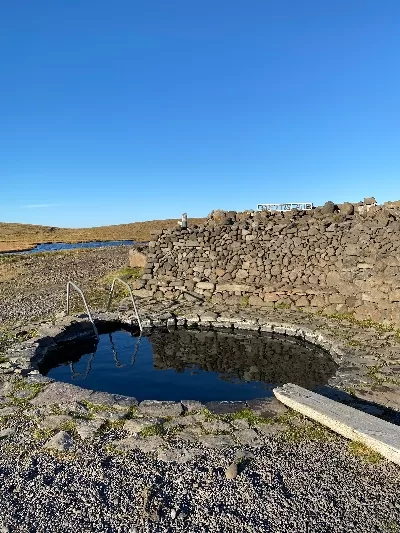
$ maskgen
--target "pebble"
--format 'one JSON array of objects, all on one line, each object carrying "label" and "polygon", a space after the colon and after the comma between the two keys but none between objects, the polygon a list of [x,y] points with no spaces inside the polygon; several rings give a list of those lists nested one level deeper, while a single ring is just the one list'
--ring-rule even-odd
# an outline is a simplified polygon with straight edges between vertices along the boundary
[{"label": "pebble", "polygon": [[225,475],[228,480],[234,479],[238,474],[238,463],[233,461],[225,471]]}]

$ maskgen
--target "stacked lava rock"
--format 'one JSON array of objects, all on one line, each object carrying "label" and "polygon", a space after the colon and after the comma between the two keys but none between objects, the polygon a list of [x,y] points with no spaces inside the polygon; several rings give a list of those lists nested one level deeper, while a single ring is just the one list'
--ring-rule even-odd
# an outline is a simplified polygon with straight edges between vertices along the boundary
[{"label": "stacked lava rock", "polygon": [[262,307],[303,308],[313,312],[322,311],[328,314],[355,313],[356,318],[400,324],[400,204],[393,202],[380,206],[371,198],[359,204],[346,203],[339,205],[329,202],[311,211],[293,210],[283,213],[265,211],[236,213],[217,210],[212,212],[204,226],[162,231],[149,244],[144,276],[136,284],[137,294],[168,298],[204,298],[214,302]]}]

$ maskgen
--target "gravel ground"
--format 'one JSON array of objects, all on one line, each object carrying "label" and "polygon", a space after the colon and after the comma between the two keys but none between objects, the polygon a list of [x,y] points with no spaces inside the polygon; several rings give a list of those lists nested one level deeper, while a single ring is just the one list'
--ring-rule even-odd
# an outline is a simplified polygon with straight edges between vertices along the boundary
[{"label": "gravel ground", "polygon": [[[364,533],[397,531],[400,524],[400,470],[386,461],[372,465],[347,453],[345,440],[331,443],[309,442],[294,444],[271,438],[265,446],[256,450],[243,463],[242,471],[233,479],[226,479],[225,470],[239,450],[231,448],[225,451],[205,450],[204,454],[184,464],[162,462],[150,455],[137,451],[124,454],[110,454],[106,452],[107,433],[97,446],[79,445],[74,454],[52,455],[43,449],[40,442],[30,441],[22,445],[0,445],[0,470],[2,482],[0,488],[0,531],[33,533],[46,532],[89,532],[110,533],[187,531],[192,532],[320,532]],[[21,441],[21,427],[18,433]]]},{"label": "gravel ground", "polygon": [[[104,276],[127,265],[129,246],[119,246],[119,247],[69,251],[65,252],[49,252],[41,254],[17,256],[0,256],[0,323],[9,320],[27,321],[42,316],[50,316],[65,309],[65,301],[66,283],[71,280],[78,284],[88,296],[89,304],[91,303],[91,292],[99,289],[99,280]],[[103,288],[104,302],[106,299],[106,294]]]},{"label": "gravel ground", "polygon": [[[59,453],[43,448],[47,439],[33,438],[34,422],[24,417],[2,417],[0,423],[0,532],[47,533],[97,532],[102,533],[202,532],[351,533],[400,533],[400,468],[386,461],[370,464],[360,457],[349,454],[347,441],[338,437],[333,442],[307,441],[292,443],[275,437],[267,438],[261,448],[233,447],[222,450],[204,449],[204,453],[185,463],[160,461],[153,453],[144,453],[138,450],[122,453],[112,451],[108,445],[118,430],[112,429],[89,442],[77,439],[72,453]],[[24,256],[11,263],[9,259],[0,258],[0,320],[26,322],[39,316],[51,315],[64,309],[66,281],[74,280],[89,294],[99,286],[99,280],[105,275],[124,266],[127,260],[127,247],[75,252],[59,252],[38,256]],[[233,479],[227,479],[225,470],[238,455],[248,457],[241,463],[242,471]]]}]

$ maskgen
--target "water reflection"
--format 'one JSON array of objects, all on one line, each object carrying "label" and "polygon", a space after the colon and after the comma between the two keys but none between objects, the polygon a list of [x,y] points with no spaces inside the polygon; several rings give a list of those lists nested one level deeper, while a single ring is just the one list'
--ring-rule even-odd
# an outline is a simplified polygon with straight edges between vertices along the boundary
[{"label": "water reflection", "polygon": [[316,347],[290,339],[227,331],[209,332],[183,329],[171,331],[156,330],[147,336],[139,337],[125,331],[100,334],[98,341],[92,340],[66,344],[59,346],[49,354],[39,367],[41,373],[61,381],[79,384],[91,389],[134,396],[138,399],[180,400],[187,398],[203,401],[248,399],[271,395],[271,389],[277,385],[290,382],[312,389],[327,383],[338,367],[326,352]]}]

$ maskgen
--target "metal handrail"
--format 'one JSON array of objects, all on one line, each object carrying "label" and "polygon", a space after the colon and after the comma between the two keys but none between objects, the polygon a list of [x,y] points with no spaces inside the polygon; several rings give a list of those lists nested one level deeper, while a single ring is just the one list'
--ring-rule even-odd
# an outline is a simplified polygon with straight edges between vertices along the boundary
[{"label": "metal handrail", "polygon": [[99,335],[87,303],[84,295],[81,289],[74,283],[68,280],[67,285],[67,296],[66,298],[67,302],[66,311],[67,315],[69,315],[70,305],[69,307],[70,291],[70,287],[72,286],[80,295],[81,296],[85,306],[87,313],[89,319],[92,324],[96,337],[100,336]]},{"label": "metal handrail", "polygon": [[127,287],[129,291],[132,301],[133,307],[135,312],[139,327],[139,328],[142,333],[143,328],[141,322],[135,302],[131,287],[130,288],[129,284],[120,278],[116,277],[113,281],[111,286],[109,300],[108,298],[107,308],[106,308],[108,312],[112,299],[114,290],[115,282],[118,281]]}]

